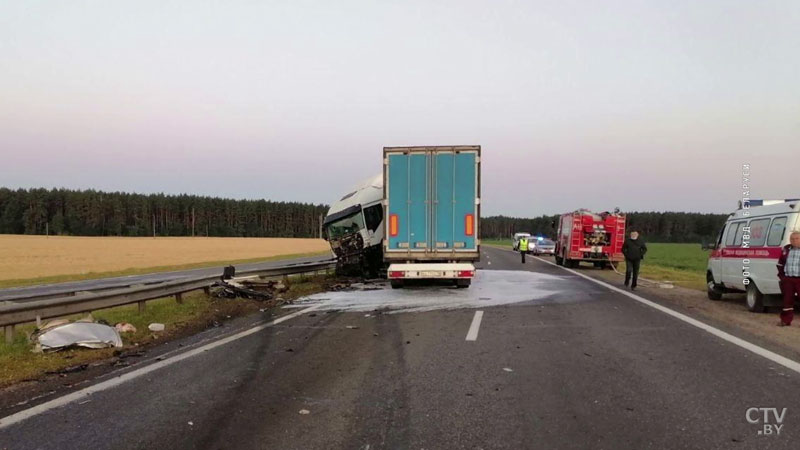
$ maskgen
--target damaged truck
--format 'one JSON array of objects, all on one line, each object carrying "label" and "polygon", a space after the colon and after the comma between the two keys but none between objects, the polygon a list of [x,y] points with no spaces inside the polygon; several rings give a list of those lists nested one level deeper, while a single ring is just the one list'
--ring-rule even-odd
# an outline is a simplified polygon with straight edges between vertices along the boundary
[{"label": "damaged truck", "polygon": [[324,236],[337,258],[337,273],[341,275],[358,275],[368,277],[376,277],[380,275],[383,268],[382,242],[384,237],[383,202],[383,178],[381,174],[360,183],[331,205],[323,223]]},{"label": "damaged truck", "polygon": [[407,281],[423,279],[451,280],[457,287],[468,287],[475,274],[474,262],[479,261],[480,173],[480,146],[428,146],[424,147],[386,147],[383,151],[383,174],[360,183],[331,206],[323,223],[324,234],[337,258],[337,273],[344,275],[358,275],[368,277],[387,276],[393,288],[402,287]]}]

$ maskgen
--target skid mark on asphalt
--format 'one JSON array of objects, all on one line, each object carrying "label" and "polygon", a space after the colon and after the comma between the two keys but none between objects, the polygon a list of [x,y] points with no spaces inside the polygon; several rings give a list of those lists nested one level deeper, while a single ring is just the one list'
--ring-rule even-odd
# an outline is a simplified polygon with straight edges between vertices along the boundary
[{"label": "skid mark on asphalt", "polygon": [[573,303],[595,300],[586,296],[582,290],[576,288],[571,276],[564,276],[524,271],[485,270],[477,272],[469,289],[458,289],[448,286],[409,286],[403,289],[387,289],[363,291],[341,291],[316,294],[300,300],[290,307],[302,308],[312,305],[319,305],[319,310],[337,310],[343,312],[367,312],[377,310],[387,313],[406,312],[420,312],[472,308],[480,308],[528,302],[549,303]]}]

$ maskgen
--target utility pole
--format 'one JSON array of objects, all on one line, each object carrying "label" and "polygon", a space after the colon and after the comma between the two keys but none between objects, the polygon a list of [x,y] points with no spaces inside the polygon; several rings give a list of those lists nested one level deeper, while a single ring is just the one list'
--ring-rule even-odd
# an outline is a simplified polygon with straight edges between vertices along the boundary
[{"label": "utility pole", "polygon": [[323,221],[323,216],[321,213],[319,216],[319,232],[318,236],[321,240],[322,239]]},{"label": "utility pole", "polygon": [[155,239],[156,235],[156,225],[155,214],[153,214],[153,236]]},{"label": "utility pole", "polygon": [[195,237],[195,209],[193,205],[192,210],[192,237]]},{"label": "utility pole", "polygon": [[49,222],[46,222],[46,237],[49,237]]}]

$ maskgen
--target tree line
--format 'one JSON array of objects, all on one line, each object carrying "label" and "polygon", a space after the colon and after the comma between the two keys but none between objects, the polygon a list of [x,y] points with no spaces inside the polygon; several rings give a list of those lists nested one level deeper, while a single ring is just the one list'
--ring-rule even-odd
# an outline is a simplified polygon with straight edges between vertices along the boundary
[{"label": "tree line", "polygon": [[0,234],[40,234],[90,236],[212,236],[239,237],[315,237],[319,236],[320,216],[327,212],[328,206],[294,202],[279,202],[264,200],[240,200],[188,195],[143,194],[89,190],[49,189],[16,189],[0,188]]},{"label": "tree line", "polygon": [[[639,231],[648,242],[700,243],[713,241],[727,218],[728,214],[716,214],[673,212],[626,212],[627,220],[626,229]],[[535,235],[554,237],[555,231],[553,225],[558,223],[559,215],[522,218],[502,216],[482,217],[481,222],[481,236],[485,239],[507,239],[517,232],[529,232]]]},{"label": "tree line", "polygon": [[[328,205],[261,200],[240,200],[190,195],[143,194],[89,190],[49,189],[16,189],[0,188],[0,234],[41,234],[91,236],[213,236],[240,237],[315,237],[319,235],[320,216],[327,212]],[[713,240],[728,215],[675,212],[627,212],[628,230],[637,229],[649,242],[707,242]],[[557,223],[558,215],[524,218],[501,216],[482,217],[481,222],[481,236],[485,239],[505,239],[521,231],[553,237],[554,233],[553,223]]]}]

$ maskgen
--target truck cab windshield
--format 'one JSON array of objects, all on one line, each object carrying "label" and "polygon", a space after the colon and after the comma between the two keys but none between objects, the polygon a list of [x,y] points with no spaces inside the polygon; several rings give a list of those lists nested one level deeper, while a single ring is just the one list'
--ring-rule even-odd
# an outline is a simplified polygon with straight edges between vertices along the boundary
[{"label": "truck cab windshield", "polygon": [[331,223],[327,227],[327,235],[329,239],[335,239],[345,235],[353,234],[364,228],[364,220],[361,211]]}]

